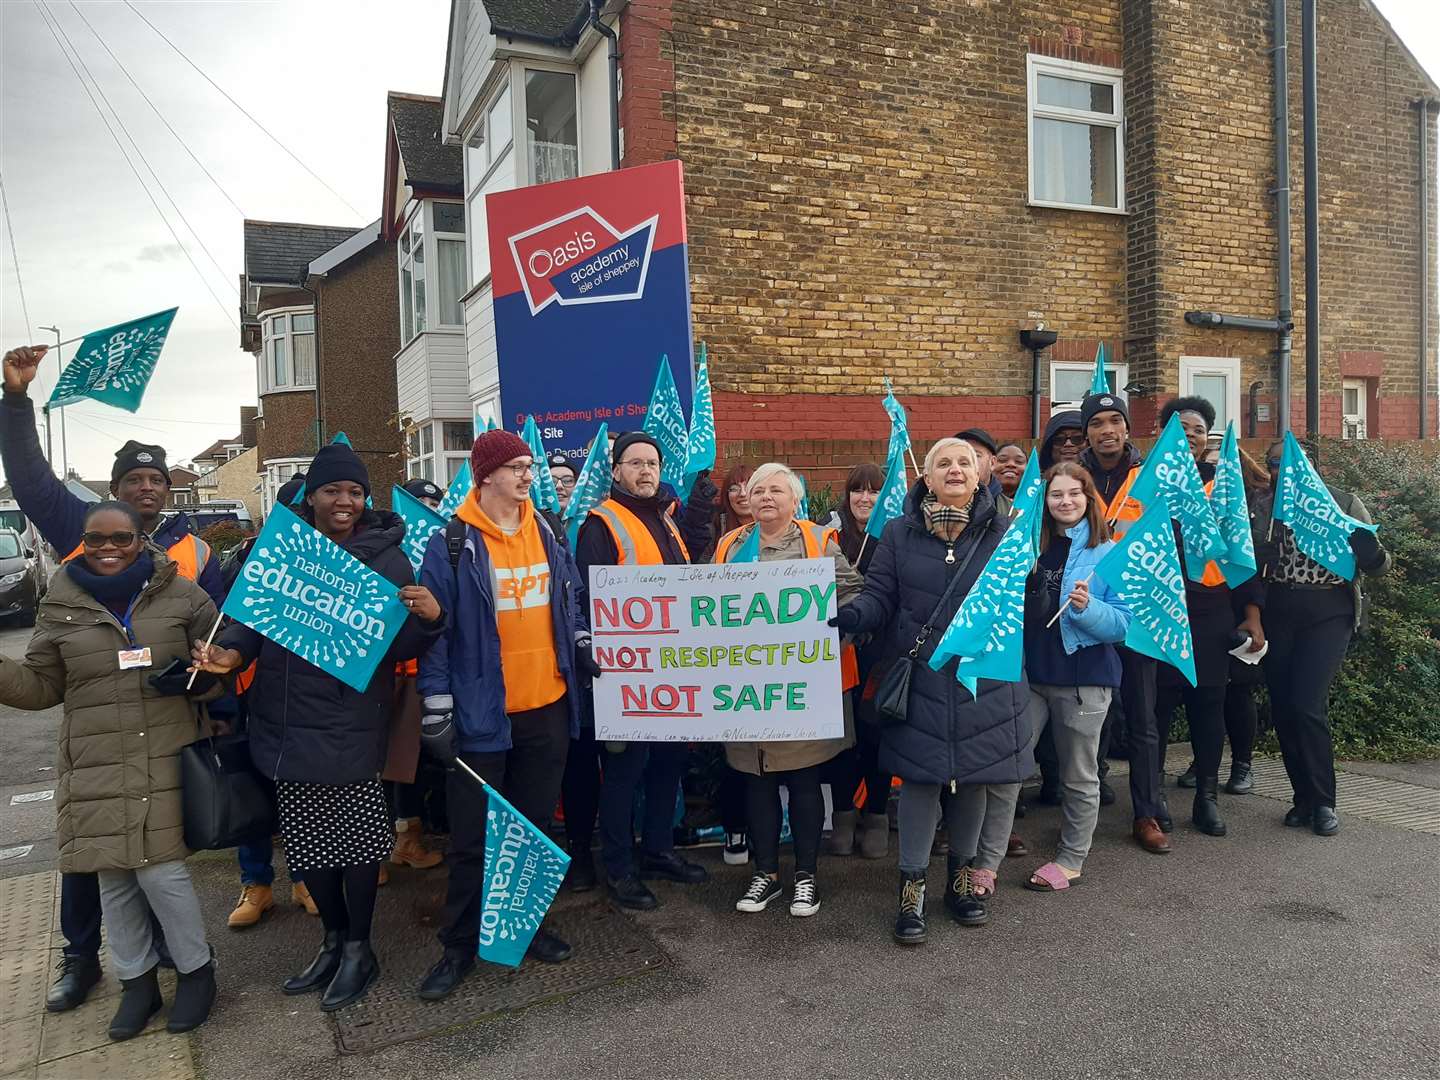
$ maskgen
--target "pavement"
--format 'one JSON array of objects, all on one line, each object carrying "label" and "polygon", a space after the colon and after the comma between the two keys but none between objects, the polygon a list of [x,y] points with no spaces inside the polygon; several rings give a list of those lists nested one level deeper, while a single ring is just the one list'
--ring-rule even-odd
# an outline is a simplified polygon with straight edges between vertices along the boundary
[{"label": "pavement", "polygon": [[[107,1045],[103,1032],[114,997],[102,997],[72,1014],[44,1015],[41,1001],[54,951],[53,802],[11,802],[11,795],[46,790],[59,711],[30,717],[0,708],[0,847],[32,849],[0,863],[0,1075],[25,1077],[330,1078],[695,1078],[802,1074],[808,1077],[946,1076],[1075,1078],[1432,1077],[1440,1050],[1440,836],[1375,818],[1386,799],[1406,800],[1427,821],[1440,815],[1440,765],[1425,762],[1398,772],[1363,770],[1367,803],[1340,806],[1344,830],[1332,839],[1282,827],[1282,799],[1221,796],[1231,835],[1212,839],[1188,826],[1188,794],[1172,790],[1175,853],[1149,856],[1128,841],[1128,797],[1104,810],[1083,883],[1066,895],[1033,894],[1020,886],[1055,841],[1060,811],[1036,806],[1016,826],[1036,854],[1006,863],[988,927],[961,928],[932,903],[928,944],[907,951],[889,940],[896,890],[895,859],[822,859],[822,911],[811,919],[794,919],[780,905],[754,916],[732,910],[748,870],[723,865],[715,848],[692,854],[713,874],[706,886],[655,885],[663,906],[650,914],[616,914],[596,893],[561,896],[556,917],[602,953],[596,930],[628,943],[636,963],[614,965],[574,993],[555,989],[562,968],[477,972],[485,1004],[470,1016],[425,1011],[409,992],[437,951],[432,939],[446,871],[397,870],[381,894],[376,945],[385,973],[360,1013],[321,1015],[313,998],[285,998],[277,983],[309,960],[321,930],[277,888],[277,910],[244,934],[224,929],[239,882],[228,853],[203,853],[190,862],[219,962],[220,1000],[210,1022],[187,1039],[153,1030],[130,1043]],[[29,634],[6,631],[0,649],[17,656]],[[1189,761],[1183,746],[1170,758],[1172,776]],[[930,882],[939,890],[944,861],[935,861]]]}]

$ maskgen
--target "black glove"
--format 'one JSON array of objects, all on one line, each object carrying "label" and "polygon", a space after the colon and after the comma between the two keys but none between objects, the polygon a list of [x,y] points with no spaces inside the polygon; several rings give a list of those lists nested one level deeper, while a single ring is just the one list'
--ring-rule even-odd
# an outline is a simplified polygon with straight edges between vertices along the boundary
[{"label": "black glove", "polygon": [[718,496],[718,488],[710,478],[709,470],[702,470],[696,476],[687,504],[691,508],[698,506],[708,511],[715,507]]},{"label": "black glove", "polygon": [[844,607],[839,608],[836,615],[827,620],[827,625],[836,628],[843,634],[853,634],[859,629],[861,621],[860,613],[852,604]]},{"label": "black glove", "polygon": [[1370,530],[1361,528],[1352,532],[1347,540],[1361,571],[1367,571],[1381,564],[1384,558],[1384,550],[1375,534]]},{"label": "black glove", "polygon": [[200,695],[211,689],[218,680],[214,674],[203,672],[195,673],[193,685],[188,685],[191,677],[188,661],[177,657],[166,668],[149,676],[148,681],[157,693],[168,696],[177,696],[189,694]]},{"label": "black glove", "polygon": [[423,700],[421,722],[421,748],[435,760],[448,768],[453,766],[455,760],[453,718],[453,699],[448,695],[427,697]]},{"label": "black glove", "polygon": [[603,670],[593,656],[593,651],[588,637],[576,641],[576,661],[579,671],[592,680],[602,676]]}]

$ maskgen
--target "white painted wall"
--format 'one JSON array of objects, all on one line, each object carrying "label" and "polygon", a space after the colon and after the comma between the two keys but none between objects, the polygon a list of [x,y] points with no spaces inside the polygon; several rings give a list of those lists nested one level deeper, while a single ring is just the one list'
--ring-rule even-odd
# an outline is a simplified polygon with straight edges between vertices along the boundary
[{"label": "white painted wall", "polygon": [[460,54],[462,67],[460,73],[458,98],[454,112],[457,124],[462,124],[474,106],[488,67],[488,62],[495,50],[496,40],[491,31],[491,23],[482,3],[476,1],[467,4],[468,10],[465,22],[465,38]]},{"label": "white painted wall", "polygon": [[581,176],[610,170],[610,135],[608,43],[602,40],[592,49],[580,68],[579,82],[580,168]]}]

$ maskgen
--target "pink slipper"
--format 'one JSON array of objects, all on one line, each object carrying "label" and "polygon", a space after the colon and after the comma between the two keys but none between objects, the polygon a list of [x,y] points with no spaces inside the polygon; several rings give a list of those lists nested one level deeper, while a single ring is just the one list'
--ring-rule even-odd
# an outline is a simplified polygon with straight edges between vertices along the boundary
[{"label": "pink slipper", "polygon": [[1080,882],[1081,877],[1069,878],[1057,863],[1049,862],[1038,868],[1024,884],[1028,890],[1043,892],[1055,892],[1064,891]]},{"label": "pink slipper", "polygon": [[996,888],[996,875],[994,871],[972,868],[970,872],[975,894],[982,899],[994,895]]}]

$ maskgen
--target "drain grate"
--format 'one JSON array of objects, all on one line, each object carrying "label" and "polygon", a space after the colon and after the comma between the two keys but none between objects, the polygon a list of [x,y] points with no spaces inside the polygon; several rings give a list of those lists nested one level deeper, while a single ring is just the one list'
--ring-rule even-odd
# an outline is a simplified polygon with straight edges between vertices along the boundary
[{"label": "drain grate", "polygon": [[493,1015],[607,985],[623,978],[655,970],[666,962],[666,955],[633,922],[606,906],[590,905],[554,911],[545,924],[575,948],[571,959],[558,965],[528,961],[515,971],[481,962],[454,994],[440,1003],[418,1000],[414,991],[439,954],[436,948],[413,949],[396,955],[385,967],[384,976],[362,1002],[335,1014],[338,1046],[343,1054],[366,1052],[471,1024]]}]

